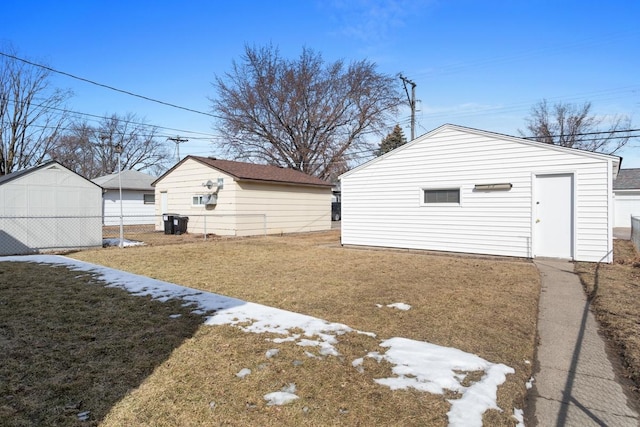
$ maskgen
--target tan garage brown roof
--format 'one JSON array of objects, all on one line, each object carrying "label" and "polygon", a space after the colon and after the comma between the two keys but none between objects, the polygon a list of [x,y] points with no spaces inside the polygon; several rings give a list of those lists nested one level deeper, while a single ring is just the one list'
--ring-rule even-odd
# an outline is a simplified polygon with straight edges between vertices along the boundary
[{"label": "tan garage brown roof", "polygon": [[188,159],[192,159],[228,174],[239,180],[261,181],[305,185],[332,187],[332,184],[319,178],[307,174],[293,169],[280,167],[271,165],[264,165],[217,159],[212,157],[190,156],[184,158],[179,165]]}]

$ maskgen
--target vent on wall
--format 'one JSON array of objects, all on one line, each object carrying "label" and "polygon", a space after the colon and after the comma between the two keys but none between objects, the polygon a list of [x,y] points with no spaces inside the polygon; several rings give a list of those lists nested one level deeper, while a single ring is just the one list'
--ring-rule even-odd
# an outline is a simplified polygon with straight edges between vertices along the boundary
[{"label": "vent on wall", "polygon": [[474,190],[479,191],[507,191],[511,189],[513,185],[510,183],[498,183],[496,184],[477,184],[474,186]]}]

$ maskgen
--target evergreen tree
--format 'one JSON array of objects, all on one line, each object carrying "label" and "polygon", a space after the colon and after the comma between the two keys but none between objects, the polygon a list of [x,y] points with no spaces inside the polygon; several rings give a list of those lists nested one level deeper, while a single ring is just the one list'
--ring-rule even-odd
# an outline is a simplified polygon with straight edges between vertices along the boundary
[{"label": "evergreen tree", "polygon": [[405,144],[407,140],[400,126],[397,123],[392,132],[387,135],[381,142],[379,148],[375,152],[376,156],[380,156],[388,152]]}]

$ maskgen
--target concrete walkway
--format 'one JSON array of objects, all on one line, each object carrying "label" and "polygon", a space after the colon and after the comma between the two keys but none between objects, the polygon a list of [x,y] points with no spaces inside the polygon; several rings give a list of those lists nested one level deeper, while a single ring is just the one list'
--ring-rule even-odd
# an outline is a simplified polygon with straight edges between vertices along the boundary
[{"label": "concrete walkway", "polygon": [[638,427],[640,415],[631,407],[636,405],[628,401],[622,387],[616,380],[614,369],[606,354],[604,341],[598,333],[598,326],[589,306],[581,284],[573,269],[573,264],[564,260],[538,259],[534,262],[541,273],[542,287],[538,319],[539,342],[534,387],[531,391],[526,426],[556,427],[567,426],[627,426]]}]

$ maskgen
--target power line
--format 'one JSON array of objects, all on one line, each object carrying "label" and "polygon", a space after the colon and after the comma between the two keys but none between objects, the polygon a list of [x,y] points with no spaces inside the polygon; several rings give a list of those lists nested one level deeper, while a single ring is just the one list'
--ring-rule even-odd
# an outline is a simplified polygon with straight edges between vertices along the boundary
[{"label": "power line", "polygon": [[30,61],[4,52],[0,52],[0,55],[37,67],[59,74],[81,81],[121,93],[167,106],[215,118],[220,118],[220,117],[212,114],[189,108],[170,103],[134,93],[129,91],[117,88],[88,79],[81,77],[40,64],[36,63]]},{"label": "power line", "polygon": [[[118,122],[126,124],[130,124],[152,128],[162,129],[166,131],[172,131],[181,133],[185,133],[201,135],[206,135],[201,137],[192,136],[191,139],[212,139],[221,138],[221,136],[203,132],[180,129],[161,126],[149,123],[139,122],[118,117]],[[85,116],[94,119],[98,119],[103,120],[111,117],[107,115],[98,115],[89,113],[85,113],[68,109],[32,103],[31,106],[38,107],[47,110],[52,110],[63,113],[68,113],[75,116]],[[32,124],[31,126],[38,127],[44,129],[50,128],[55,130],[56,126],[45,126]],[[7,99],[8,102],[15,104],[15,100]],[[171,135],[158,135],[161,137],[168,137]],[[36,97],[34,100],[38,100]],[[147,134],[149,137],[151,134]]]}]

